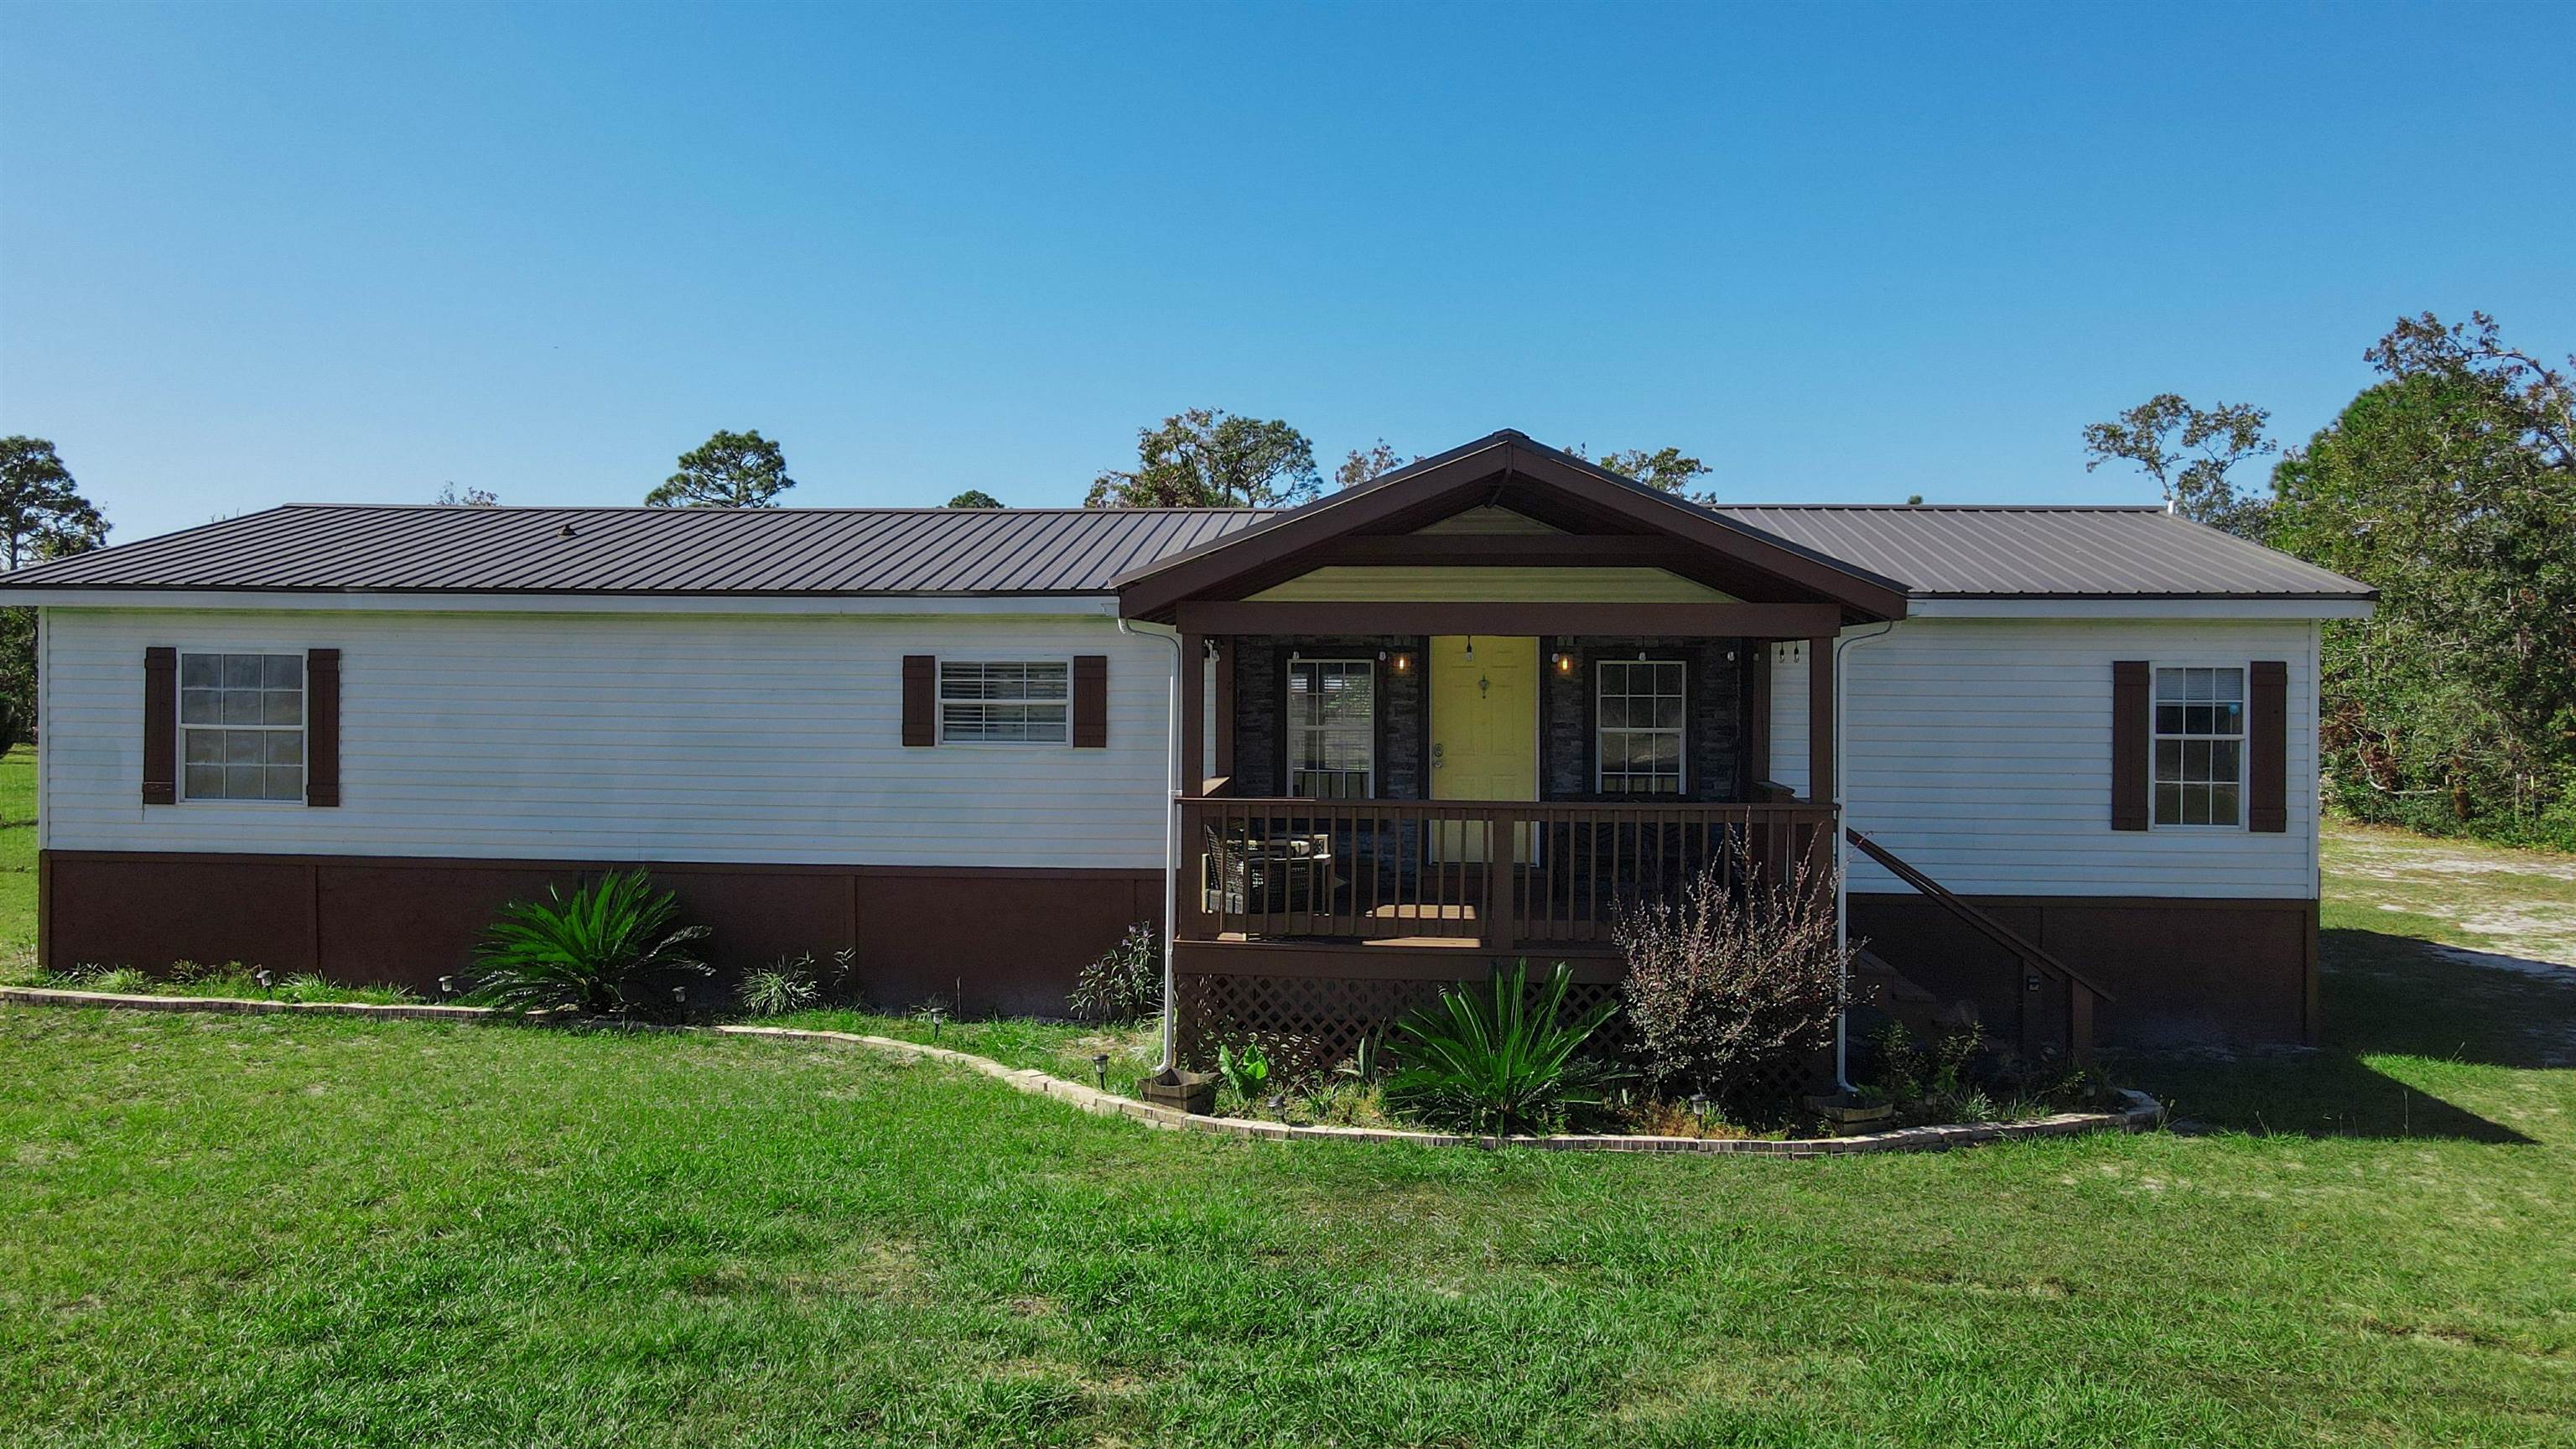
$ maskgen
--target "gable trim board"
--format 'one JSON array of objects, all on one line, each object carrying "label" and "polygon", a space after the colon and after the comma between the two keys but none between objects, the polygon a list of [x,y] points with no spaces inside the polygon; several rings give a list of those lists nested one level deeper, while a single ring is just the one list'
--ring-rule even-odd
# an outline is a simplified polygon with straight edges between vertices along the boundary
[{"label": "gable trim board", "polygon": [[[1899,618],[1906,612],[1906,588],[1899,582],[1612,473],[1507,429],[1124,573],[1113,580],[1126,617],[1164,622],[1181,601],[1240,598],[1310,570],[1314,552],[1342,539],[1404,534],[1496,502],[1543,523],[1579,524],[1588,535],[1641,536],[1669,542],[1678,555],[1674,568],[1747,579],[1767,596],[1798,603],[1831,603],[1855,619]],[[1756,591],[1729,583],[1724,590],[1741,598]]]}]

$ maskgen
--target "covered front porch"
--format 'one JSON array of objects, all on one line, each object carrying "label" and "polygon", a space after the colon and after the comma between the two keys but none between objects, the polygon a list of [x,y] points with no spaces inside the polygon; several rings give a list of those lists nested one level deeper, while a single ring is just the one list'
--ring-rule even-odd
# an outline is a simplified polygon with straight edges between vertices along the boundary
[{"label": "covered front porch", "polygon": [[1499,961],[1568,962],[1588,995],[1615,990],[1621,971],[1613,934],[1623,907],[1672,898],[1711,867],[1731,886],[1793,879],[1820,893],[1835,890],[1836,639],[1847,626],[1902,618],[1902,589],[1510,433],[1417,464],[1120,580],[1122,615],[1172,627],[1181,645],[1173,958],[1184,1056],[1226,1036],[1286,1037],[1325,1058],[1446,982],[1483,978]]},{"label": "covered front porch", "polygon": [[[1473,611],[1367,604],[1347,606],[1346,628],[1310,633],[1183,633],[1183,655],[1205,667],[1184,673],[1183,717],[1207,721],[1196,742],[1184,740],[1179,828],[1183,876],[1176,939],[1185,969],[1225,970],[1255,947],[1300,943],[1306,962],[1375,971],[1390,953],[1447,953],[1440,970],[1477,972],[1455,953],[1606,955],[1621,904],[1671,897],[1709,866],[1733,883],[1798,879],[1830,890],[1835,816],[1831,800],[1835,714],[1830,669],[1799,670],[1798,789],[1776,782],[1771,738],[1772,652],[1797,661],[1832,648],[1824,637],[1705,631],[1799,622],[1730,605],[1618,605],[1621,621],[1656,632],[1620,635],[1507,632],[1573,606],[1522,605]],[[1491,626],[1475,632],[1412,633],[1473,622]],[[1228,612],[1257,620],[1260,604]]]}]

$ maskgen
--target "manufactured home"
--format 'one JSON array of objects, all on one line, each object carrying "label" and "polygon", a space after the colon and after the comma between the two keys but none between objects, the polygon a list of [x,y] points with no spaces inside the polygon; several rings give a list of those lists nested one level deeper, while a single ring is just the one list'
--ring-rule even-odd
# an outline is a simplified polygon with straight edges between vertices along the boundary
[{"label": "manufactured home", "polygon": [[1077,970],[1139,921],[1166,931],[1182,1048],[1242,1030],[1331,1042],[1499,961],[1567,962],[1588,991],[1615,990],[1619,904],[1669,894],[1704,867],[1834,890],[1880,991],[1976,1008],[1989,1029],[2043,1049],[2198,1040],[2301,1043],[2317,1037],[2317,632],[2372,607],[2366,586],[2151,508],[1693,505],[1506,430],[1294,510],[709,510],[288,506],[29,568],[0,580],[0,601],[40,609],[40,956],[50,968],[230,961],[426,987],[463,970],[496,907],[606,865],[649,864],[733,965],[848,949],[880,1004],[947,996],[968,1011],[1058,1011]]}]

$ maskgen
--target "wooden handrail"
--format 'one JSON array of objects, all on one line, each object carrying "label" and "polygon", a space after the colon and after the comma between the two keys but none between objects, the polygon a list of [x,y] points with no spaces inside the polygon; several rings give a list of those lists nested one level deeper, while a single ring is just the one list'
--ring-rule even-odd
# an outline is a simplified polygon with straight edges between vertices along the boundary
[{"label": "wooden handrail", "polygon": [[1801,860],[1826,863],[1836,821],[1832,806],[1801,802],[1383,800],[1223,796],[1186,798],[1180,803],[1186,869],[1179,936],[1184,940],[1391,940],[1470,944],[1492,952],[1609,943],[1622,902],[1679,891],[1692,873],[1709,866],[1782,879]]},{"label": "wooden handrail", "polygon": [[1855,829],[1845,827],[1845,836],[1852,844],[1907,885],[1943,906],[1947,911],[2039,968],[2088,990],[2105,1003],[2117,999],[2097,983],[2018,934]]},{"label": "wooden handrail", "polygon": [[[2066,984],[2066,1034],[2068,1055],[2081,1066],[2092,1059],[2092,1022],[2095,1003],[2115,1000],[2109,992],[1860,832],[1845,825],[1844,836],[1851,844],[1914,890],[2018,956],[2026,967],[2058,978]],[[2034,1023],[2026,995],[2017,991],[2024,1049],[2035,1049]]]}]

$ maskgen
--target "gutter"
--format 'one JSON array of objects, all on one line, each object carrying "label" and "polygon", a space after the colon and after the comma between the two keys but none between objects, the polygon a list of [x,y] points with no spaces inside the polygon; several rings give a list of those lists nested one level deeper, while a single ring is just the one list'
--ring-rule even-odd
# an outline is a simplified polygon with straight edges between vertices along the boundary
[{"label": "gutter", "polygon": [[1835,806],[1836,946],[1842,969],[1845,1008],[1837,1017],[1835,1031],[1835,1083],[1839,1092],[1849,1093],[1854,1090],[1848,1076],[1848,1017],[1849,995],[1848,930],[1848,875],[1849,871],[1848,810],[1849,784],[1853,771],[1847,740],[1851,711],[1848,684],[1847,654],[1851,647],[1883,638],[1897,627],[1899,620],[1883,623],[1875,633],[1836,637],[1829,666],[1834,671],[1833,688],[1834,698]]}]

